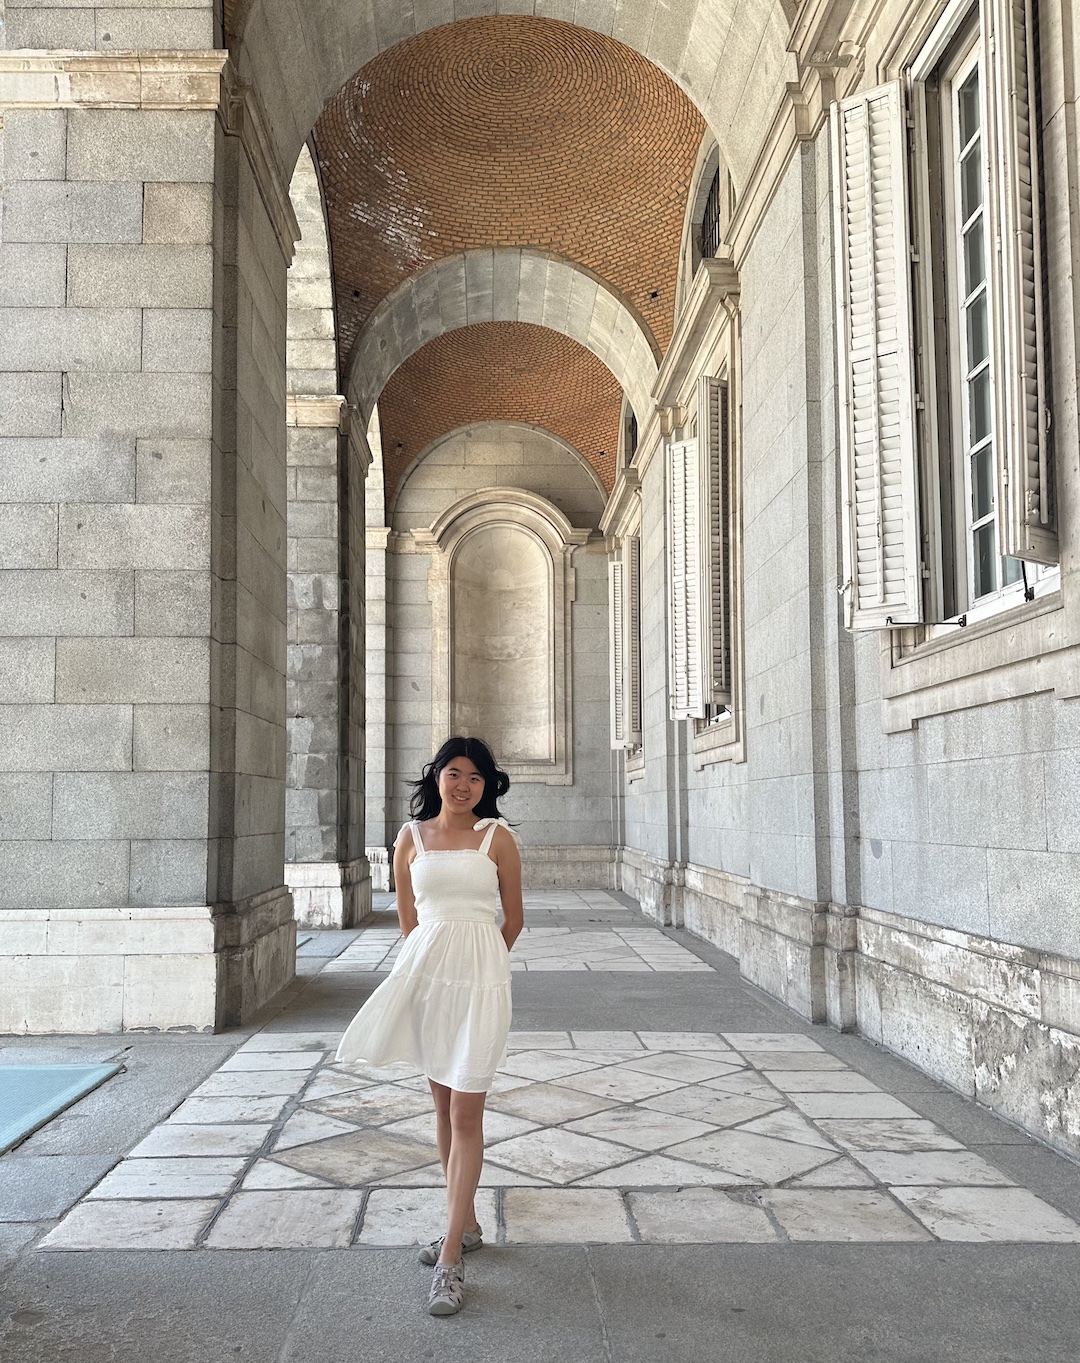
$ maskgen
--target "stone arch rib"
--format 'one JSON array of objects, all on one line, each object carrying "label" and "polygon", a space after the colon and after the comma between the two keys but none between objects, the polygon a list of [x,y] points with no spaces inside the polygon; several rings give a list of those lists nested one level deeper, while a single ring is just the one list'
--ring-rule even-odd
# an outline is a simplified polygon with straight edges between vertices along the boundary
[{"label": "stone arch rib", "polygon": [[346,367],[347,398],[366,422],[392,374],[421,347],[450,331],[485,322],[523,322],[542,326],[574,339],[591,351],[618,380],[643,428],[651,409],[651,391],[657,375],[657,350],[651,336],[627,305],[590,274],[566,260],[540,252],[511,248],[469,250],[443,259],[403,282],[376,308],[359,335]]}]

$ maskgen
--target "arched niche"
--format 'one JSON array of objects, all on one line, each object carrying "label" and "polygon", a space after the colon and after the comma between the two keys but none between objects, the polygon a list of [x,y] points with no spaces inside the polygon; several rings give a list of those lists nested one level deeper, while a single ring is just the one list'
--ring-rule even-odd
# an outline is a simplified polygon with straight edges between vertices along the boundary
[{"label": "arched niche", "polygon": [[465,731],[488,739],[505,770],[516,780],[552,784],[573,783],[571,635],[574,588],[573,550],[588,541],[590,531],[575,528],[550,501],[523,488],[484,488],[449,507],[428,530],[413,530],[415,546],[430,553],[429,591],[432,607],[432,743],[435,748],[452,732]]}]

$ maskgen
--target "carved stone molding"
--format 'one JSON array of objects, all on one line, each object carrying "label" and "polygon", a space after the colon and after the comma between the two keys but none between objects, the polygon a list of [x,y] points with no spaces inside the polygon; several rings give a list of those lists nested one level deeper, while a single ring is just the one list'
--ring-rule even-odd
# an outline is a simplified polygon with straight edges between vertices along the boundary
[{"label": "carved stone molding", "polygon": [[452,730],[455,714],[454,679],[456,653],[454,572],[456,555],[473,534],[503,526],[523,531],[542,547],[549,563],[548,627],[550,631],[551,661],[549,721],[552,727],[550,751],[546,760],[502,761],[503,768],[516,780],[550,784],[572,784],[573,733],[571,612],[575,593],[575,576],[572,561],[573,550],[589,541],[590,531],[574,528],[561,511],[541,496],[524,488],[484,488],[459,500],[440,515],[429,530],[413,529],[411,537],[417,551],[430,553],[429,596],[432,603],[432,745],[437,748]]}]

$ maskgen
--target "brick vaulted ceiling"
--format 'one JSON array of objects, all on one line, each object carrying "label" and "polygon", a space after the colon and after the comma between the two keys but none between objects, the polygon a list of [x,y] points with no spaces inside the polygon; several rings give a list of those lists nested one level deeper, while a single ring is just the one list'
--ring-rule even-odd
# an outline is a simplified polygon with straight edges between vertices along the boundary
[{"label": "brick vaulted ceiling", "polygon": [[379,403],[388,498],[413,460],[442,434],[479,421],[522,422],[542,427],[570,443],[589,460],[608,490],[613,484],[621,398],[620,385],[607,368],[580,343],[543,327],[522,323],[483,323],[448,333],[421,348],[392,375]]},{"label": "brick vaulted ceiling", "polygon": [[[672,331],[680,241],[688,190],[704,129],[701,115],[671,80],[639,54],[601,34],[555,20],[493,15],[428,30],[389,49],[362,69],[327,105],[315,128],[315,146],[327,201],[342,369],[362,325],[380,301],[408,276],[457,251],[490,245],[533,247],[566,257],[598,276],[640,316],[662,349]],[[590,458],[610,487],[619,419],[618,388],[600,382],[595,358],[555,336],[544,350],[527,325],[492,324],[450,334],[427,346],[398,370],[380,403],[389,498],[395,485],[390,456],[399,444],[410,459],[429,441],[462,421],[437,419],[404,391],[411,378],[431,385],[436,362],[467,386],[487,386],[495,360],[514,375],[514,415],[481,396],[462,402],[493,419],[526,419],[553,429]],[[576,424],[568,404],[556,428],[540,414],[552,391],[580,392],[585,374],[591,398]],[[510,347],[501,357],[477,350],[484,340]],[[601,409],[609,425],[600,431]]]}]

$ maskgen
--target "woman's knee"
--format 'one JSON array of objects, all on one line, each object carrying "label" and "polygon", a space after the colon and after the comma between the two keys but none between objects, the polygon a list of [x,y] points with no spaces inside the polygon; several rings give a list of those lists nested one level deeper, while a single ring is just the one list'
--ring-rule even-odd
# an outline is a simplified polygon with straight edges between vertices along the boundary
[{"label": "woman's knee", "polygon": [[484,1099],[486,1095],[461,1094],[454,1092],[450,1099],[450,1121],[453,1132],[467,1139],[481,1134],[483,1129]]}]

